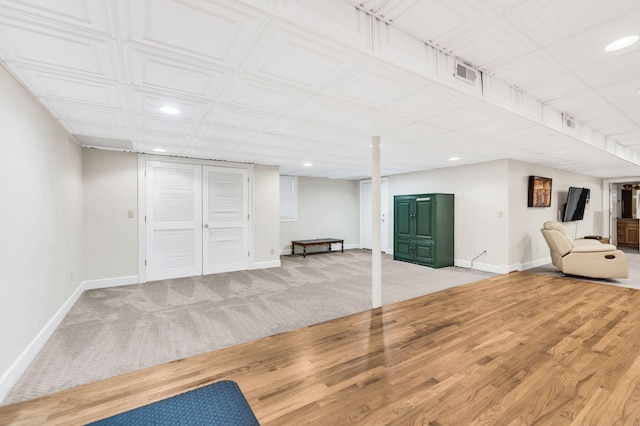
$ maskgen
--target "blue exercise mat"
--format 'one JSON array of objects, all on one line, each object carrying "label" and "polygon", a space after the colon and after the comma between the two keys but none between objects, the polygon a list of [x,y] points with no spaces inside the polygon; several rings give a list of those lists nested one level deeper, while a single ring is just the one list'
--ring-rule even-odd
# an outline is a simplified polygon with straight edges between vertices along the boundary
[{"label": "blue exercise mat", "polygon": [[225,426],[230,425],[247,426],[260,425],[238,385],[232,381],[221,381],[159,401],[89,424],[92,425],[124,425],[128,426],[147,425],[159,426],[164,425],[174,426],[179,425],[187,426],[206,425]]}]

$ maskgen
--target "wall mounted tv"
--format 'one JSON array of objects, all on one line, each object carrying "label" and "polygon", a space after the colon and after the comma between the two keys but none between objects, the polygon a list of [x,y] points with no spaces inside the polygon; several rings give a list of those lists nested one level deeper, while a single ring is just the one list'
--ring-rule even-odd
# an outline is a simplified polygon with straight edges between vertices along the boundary
[{"label": "wall mounted tv", "polygon": [[564,205],[562,222],[566,222],[582,220],[584,216],[585,207],[590,195],[590,189],[584,188],[570,187],[567,196],[567,201]]}]

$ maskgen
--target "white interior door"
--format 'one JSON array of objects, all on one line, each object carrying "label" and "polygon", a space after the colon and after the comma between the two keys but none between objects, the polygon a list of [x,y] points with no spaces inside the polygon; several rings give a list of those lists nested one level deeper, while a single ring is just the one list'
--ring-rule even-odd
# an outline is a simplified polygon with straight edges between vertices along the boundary
[{"label": "white interior door", "polygon": [[247,269],[249,257],[248,240],[249,219],[248,208],[248,171],[244,169],[204,166],[203,174],[203,273],[207,274]]},{"label": "white interior door", "polygon": [[149,161],[146,164],[146,268],[145,272],[147,281],[199,275],[202,273],[202,198],[201,194],[202,176],[202,167],[198,165]]},{"label": "white interior door", "polygon": [[[372,245],[372,185],[371,181],[360,181],[360,240],[362,248],[371,249]],[[381,245],[382,251],[388,252],[388,218],[389,214],[388,203],[388,183],[387,179],[381,179],[381,216],[380,220],[381,228]]]}]

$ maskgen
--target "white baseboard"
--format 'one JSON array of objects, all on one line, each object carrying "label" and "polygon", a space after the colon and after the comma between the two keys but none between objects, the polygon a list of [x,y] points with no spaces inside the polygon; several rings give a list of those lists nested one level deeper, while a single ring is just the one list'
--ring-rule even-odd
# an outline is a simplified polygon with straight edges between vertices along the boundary
[{"label": "white baseboard", "polygon": [[71,295],[48,322],[11,365],[0,378],[0,402],[4,400],[11,389],[19,379],[55,330],[78,299],[84,290],[82,283]]},{"label": "white baseboard", "polygon": [[138,276],[128,276],[108,279],[83,281],[78,287],[69,297],[53,316],[10,366],[0,378],[0,403],[4,400],[11,389],[23,374],[47,341],[82,294],[85,290],[112,287],[123,285],[136,284],[138,280]]},{"label": "white baseboard", "polygon": [[82,285],[83,290],[97,289],[114,287],[127,285],[138,284],[139,277],[136,275],[134,276],[129,276],[110,278],[104,279],[88,280],[83,282]]},{"label": "white baseboard", "polygon": [[[550,257],[543,258],[523,263],[518,263],[507,265],[498,265],[486,264],[474,262],[472,270],[473,269],[500,274],[505,274],[514,271],[524,271],[551,263]],[[471,262],[467,260],[456,259],[453,263],[457,266],[468,268],[471,266]]]},{"label": "white baseboard", "polygon": [[516,270],[520,271],[524,271],[551,263],[551,259],[548,255],[547,257],[527,262],[516,265]]},{"label": "white baseboard", "polygon": [[251,268],[252,270],[261,269],[271,268],[276,267],[280,267],[281,265],[281,261],[279,260],[274,260],[272,261],[254,262]]},{"label": "white baseboard", "polygon": [[454,265],[460,267],[473,269],[488,272],[500,274],[504,274],[509,272],[510,270],[508,265],[497,265],[474,262],[471,265],[471,261],[459,259],[454,259]]}]

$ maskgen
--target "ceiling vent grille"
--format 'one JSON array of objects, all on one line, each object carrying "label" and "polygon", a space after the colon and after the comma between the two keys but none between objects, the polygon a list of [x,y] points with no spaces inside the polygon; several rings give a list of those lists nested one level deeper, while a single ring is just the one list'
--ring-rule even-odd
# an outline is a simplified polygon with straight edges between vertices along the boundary
[{"label": "ceiling vent grille", "polygon": [[564,127],[565,127],[571,130],[575,130],[577,126],[577,123],[575,119],[565,114],[562,115],[563,123]]},{"label": "ceiling vent grille", "polygon": [[471,66],[460,61],[455,61],[455,69],[454,76],[459,79],[467,83],[476,86],[478,79],[479,71]]}]

